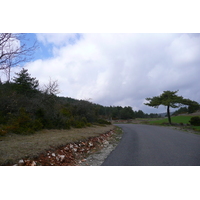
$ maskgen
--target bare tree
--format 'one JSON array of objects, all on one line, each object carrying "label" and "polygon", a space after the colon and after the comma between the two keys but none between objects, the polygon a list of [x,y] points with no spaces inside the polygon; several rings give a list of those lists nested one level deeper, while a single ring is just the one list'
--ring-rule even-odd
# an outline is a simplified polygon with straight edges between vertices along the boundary
[{"label": "bare tree", "polygon": [[7,80],[10,81],[10,75],[11,67],[13,67],[18,65],[21,63],[30,61],[32,58],[32,56],[37,47],[38,47],[36,42],[35,40],[31,46],[26,45],[28,44],[25,42],[29,40],[26,38],[26,34],[10,33],[0,33],[0,70],[5,70],[5,73],[7,77]]},{"label": "bare tree", "polygon": [[46,94],[55,95],[59,94],[60,93],[59,88],[59,86],[57,80],[53,81],[52,81],[50,77],[49,82],[47,85],[45,83],[44,87],[45,87],[44,91]]}]

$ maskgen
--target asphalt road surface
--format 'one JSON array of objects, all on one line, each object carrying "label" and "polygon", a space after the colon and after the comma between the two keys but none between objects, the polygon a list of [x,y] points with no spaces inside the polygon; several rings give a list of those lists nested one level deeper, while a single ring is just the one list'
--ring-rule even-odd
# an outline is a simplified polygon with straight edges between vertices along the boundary
[{"label": "asphalt road surface", "polygon": [[171,128],[156,126],[147,125],[131,124],[116,124],[123,129],[124,133],[122,138],[120,142],[116,148],[111,153],[106,159],[101,166],[200,166],[200,135],[196,135],[191,133],[175,130]]}]

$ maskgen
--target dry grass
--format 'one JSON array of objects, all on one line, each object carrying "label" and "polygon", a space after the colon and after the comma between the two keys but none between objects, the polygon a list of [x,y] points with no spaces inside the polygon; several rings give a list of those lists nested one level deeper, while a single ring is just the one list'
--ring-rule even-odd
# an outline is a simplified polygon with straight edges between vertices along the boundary
[{"label": "dry grass", "polygon": [[100,135],[98,134],[104,133],[114,128],[114,126],[112,125],[101,127],[103,126],[94,126],[80,129],[60,130],[43,130],[31,135],[22,135],[10,134],[3,137],[0,137],[0,165],[8,164],[17,162],[19,159],[24,158],[33,157],[38,155],[48,149],[53,148],[64,145],[68,143],[80,141],[83,141],[90,137],[94,137]]}]

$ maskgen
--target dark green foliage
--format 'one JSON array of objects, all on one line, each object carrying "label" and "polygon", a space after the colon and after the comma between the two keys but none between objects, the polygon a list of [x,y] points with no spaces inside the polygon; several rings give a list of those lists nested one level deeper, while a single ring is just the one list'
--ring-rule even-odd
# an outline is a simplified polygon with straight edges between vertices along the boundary
[{"label": "dark green foliage", "polygon": [[164,91],[160,96],[156,96],[151,98],[146,98],[146,100],[150,102],[144,104],[146,105],[157,108],[161,105],[167,106],[167,114],[169,123],[171,124],[170,109],[170,107],[175,108],[177,108],[183,105],[193,105],[194,103],[194,101],[192,101],[189,99],[185,99],[181,96],[177,96],[176,94],[178,91],[179,90],[175,91]]},{"label": "dark green foliage", "polygon": [[194,101],[192,101],[192,104],[188,106],[188,113],[193,113],[200,109],[200,107],[199,103],[198,103]]},{"label": "dark green foliage", "polygon": [[30,74],[28,74],[28,70],[23,68],[19,73],[16,73],[16,77],[13,78],[15,89],[18,93],[29,95],[33,94],[38,91],[39,84],[38,80],[35,79],[37,78],[34,78],[30,77]]},{"label": "dark green foliage", "polygon": [[200,117],[196,116],[194,117],[192,117],[189,122],[190,122],[191,125],[196,126],[200,126]]},{"label": "dark green foliage", "polygon": [[124,108],[120,106],[113,106],[108,107],[104,107],[99,109],[99,111],[101,114],[102,115],[107,116],[107,119],[134,119],[135,117],[135,113],[130,106],[126,107],[126,105]]},{"label": "dark green foliage", "polygon": [[2,112],[1,110],[0,113],[0,124],[3,124],[7,122],[5,121],[7,121],[5,116]]},{"label": "dark green foliage", "polygon": [[21,108],[18,115],[13,116],[11,115],[9,120],[8,125],[7,125],[3,127],[9,132],[15,133],[18,134],[29,134],[41,129],[42,127],[42,123],[38,120],[36,120],[32,119],[30,114],[26,112],[24,108]]},{"label": "dark green foliage", "polygon": [[149,103],[145,103],[145,105],[151,106],[157,108],[161,105],[168,106],[173,107],[171,108],[176,108],[180,107],[180,106],[183,102],[183,97],[179,96],[178,96],[175,94],[179,91],[164,91],[160,96],[156,96],[151,98],[146,98],[147,101],[149,101]]},{"label": "dark green foliage", "polygon": [[137,112],[136,110],[135,116],[136,114],[137,118],[144,118],[145,116],[144,112],[142,110],[138,110]]},{"label": "dark green foliage", "polygon": [[101,124],[110,124],[109,120],[116,119],[133,119],[137,117],[150,117],[154,116],[145,114],[141,111],[133,111],[131,107],[111,106],[108,107],[82,100],[77,100],[66,97],[59,97],[51,92],[47,92],[49,86],[43,91],[39,90],[39,82],[28,73],[28,70],[22,68],[21,72],[17,73],[12,82],[6,82],[4,83],[0,82],[0,134],[4,135],[9,132],[20,134],[29,134],[41,129],[70,129],[71,127],[78,128],[89,126],[96,123]]},{"label": "dark green foliage", "polygon": [[3,136],[7,134],[9,132],[5,129],[7,128],[3,125],[0,125],[0,136]]},{"label": "dark green foliage", "polygon": [[[145,114],[145,117],[148,118],[156,118],[161,117],[159,115],[154,113],[150,113],[149,115],[147,114]],[[143,116],[143,118],[144,118],[144,117]]]},{"label": "dark green foliage", "polygon": [[180,108],[173,113],[174,116],[181,114],[188,113],[188,108],[186,107],[182,107]]},{"label": "dark green foliage", "polygon": [[121,111],[121,119],[133,119],[134,117],[134,113],[131,107],[124,107]]},{"label": "dark green foliage", "polygon": [[71,117],[69,123],[72,127],[77,128],[82,128],[87,126],[87,122],[86,118],[82,117],[83,118],[77,117],[73,118],[75,117]]},{"label": "dark green foliage", "polygon": [[192,101],[191,101],[190,105],[187,107],[182,107],[175,111],[173,114],[174,115],[182,114],[187,113],[193,113],[199,110],[200,108],[200,106],[198,102]]},{"label": "dark green foliage", "polygon": [[108,121],[103,119],[98,119],[97,123],[98,122],[100,124],[105,124],[110,125],[112,123]]}]

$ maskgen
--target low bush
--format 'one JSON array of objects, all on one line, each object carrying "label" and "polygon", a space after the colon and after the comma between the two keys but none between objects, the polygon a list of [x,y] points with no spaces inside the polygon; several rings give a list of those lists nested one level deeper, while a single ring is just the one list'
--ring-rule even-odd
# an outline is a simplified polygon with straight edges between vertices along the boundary
[{"label": "low bush", "polygon": [[34,133],[34,132],[39,130],[42,129],[43,125],[42,124],[39,120],[33,120],[30,115],[30,114],[26,112],[23,108],[21,108],[18,116],[11,116],[11,120],[9,121],[7,125],[4,126],[5,129],[4,130],[8,132],[19,134],[27,134]]},{"label": "low bush", "polygon": [[86,126],[91,127],[93,125],[91,123],[87,123]]},{"label": "low bush", "polygon": [[105,124],[110,125],[112,123],[108,121],[103,119],[98,119],[98,123],[101,124]]},{"label": "low bush", "polygon": [[87,121],[85,117],[80,118],[78,117],[73,118],[75,117],[71,117],[69,121],[69,123],[72,127],[77,128],[83,128],[87,126]]},{"label": "low bush", "polygon": [[2,136],[6,135],[8,131],[6,130],[4,126],[0,126],[0,136]]},{"label": "low bush", "polygon": [[192,117],[189,122],[190,122],[191,125],[196,126],[200,126],[200,117],[196,116],[194,117]]}]

